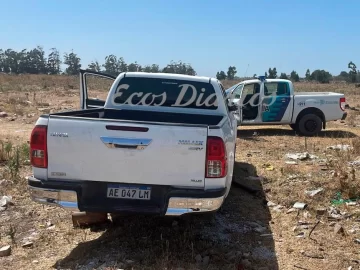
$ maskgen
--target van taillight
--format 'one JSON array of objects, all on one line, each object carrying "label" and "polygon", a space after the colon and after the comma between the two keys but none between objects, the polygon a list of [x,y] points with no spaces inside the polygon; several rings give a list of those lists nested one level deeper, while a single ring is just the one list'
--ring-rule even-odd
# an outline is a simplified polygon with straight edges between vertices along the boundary
[{"label": "van taillight", "polygon": [[221,178],[226,176],[227,174],[227,158],[225,145],[223,140],[219,137],[208,137],[207,143],[206,164],[206,178]]},{"label": "van taillight", "polygon": [[32,167],[46,168],[48,167],[47,146],[47,126],[37,125],[32,131],[30,141],[30,157]]},{"label": "van taillight", "polygon": [[345,111],[346,101],[345,97],[341,97],[343,98],[340,98],[340,105],[339,103],[341,110]]}]

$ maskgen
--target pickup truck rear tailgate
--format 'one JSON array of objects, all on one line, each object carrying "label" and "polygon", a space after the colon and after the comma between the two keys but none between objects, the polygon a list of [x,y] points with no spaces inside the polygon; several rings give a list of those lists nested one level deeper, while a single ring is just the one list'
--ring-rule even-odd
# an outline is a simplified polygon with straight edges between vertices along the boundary
[{"label": "pickup truck rear tailgate", "polygon": [[48,153],[48,178],[53,179],[94,181],[122,183],[166,185],[189,187],[204,187],[207,130],[207,126],[201,126],[154,124],[146,124],[128,123],[115,121],[87,120],[76,118],[49,117],[47,141]]}]

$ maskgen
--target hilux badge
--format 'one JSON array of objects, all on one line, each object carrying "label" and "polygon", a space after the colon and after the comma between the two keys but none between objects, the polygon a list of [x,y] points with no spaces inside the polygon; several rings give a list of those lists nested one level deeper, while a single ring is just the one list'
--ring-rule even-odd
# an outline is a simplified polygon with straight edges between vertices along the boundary
[{"label": "hilux badge", "polygon": [[55,132],[51,132],[50,135],[50,136],[57,137],[68,137],[68,133]]},{"label": "hilux badge", "polygon": [[188,145],[199,146],[203,145],[203,141],[191,140],[180,140],[179,139],[178,144],[183,145]]}]

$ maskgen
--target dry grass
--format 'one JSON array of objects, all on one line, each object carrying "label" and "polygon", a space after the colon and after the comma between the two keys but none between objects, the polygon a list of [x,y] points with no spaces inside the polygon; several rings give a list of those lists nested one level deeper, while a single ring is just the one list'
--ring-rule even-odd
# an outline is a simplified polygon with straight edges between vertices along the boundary
[{"label": "dry grass", "polygon": [[[249,260],[251,266],[244,269],[296,269],[294,265],[307,269],[343,269],[360,267],[353,260],[360,260],[359,245],[354,242],[354,238],[360,238],[359,206],[349,206],[344,203],[336,205],[331,203],[340,196],[345,200],[359,197],[359,170],[357,166],[350,166],[349,161],[360,160],[359,117],[358,111],[349,111],[349,118],[344,122],[334,122],[318,137],[306,138],[298,136],[287,126],[271,127],[241,127],[238,131],[235,176],[245,184],[260,189],[255,195],[234,185],[225,205],[211,222],[198,217],[193,220],[178,220],[177,225],[172,219],[140,217],[125,217],[117,224],[78,230],[72,227],[69,213],[61,209],[37,204],[31,201],[27,192],[25,176],[31,173],[26,160],[28,155],[27,142],[36,118],[45,111],[57,111],[79,108],[78,77],[30,75],[14,76],[0,75],[0,109],[7,112],[9,116],[0,119],[2,126],[0,138],[3,143],[0,147],[1,172],[0,194],[13,196],[14,205],[0,213],[0,246],[12,244],[12,256],[0,258],[1,269],[178,269],[239,269]],[[344,92],[351,107],[360,104],[356,90],[351,84],[317,84],[299,83],[294,86],[301,91],[325,91]],[[306,151],[320,159],[299,161],[297,165],[285,164],[285,154]],[[317,215],[319,208],[330,210],[332,206],[343,214],[338,221],[328,213]],[[328,150],[328,145],[347,144],[353,147],[351,151]],[[94,96],[104,95],[105,84],[94,82]],[[303,202],[308,205],[305,210],[288,212],[295,202]],[[344,235],[334,233],[332,221],[341,224],[345,231]],[[209,265],[198,265],[195,258],[199,254],[203,257],[209,256]],[[264,176],[262,181],[245,180],[247,174]],[[323,191],[312,197],[304,192],[322,187]],[[20,245],[30,239],[34,243],[32,248],[24,248]],[[266,201],[270,201],[282,207],[266,207]],[[265,230],[256,231],[255,222],[260,223]],[[324,257],[324,259],[308,258],[309,254]],[[275,170],[267,170],[265,164],[270,164]],[[306,222],[309,224],[300,226],[298,222]],[[319,222],[309,238],[310,231]],[[244,170],[245,163],[248,169]]]}]

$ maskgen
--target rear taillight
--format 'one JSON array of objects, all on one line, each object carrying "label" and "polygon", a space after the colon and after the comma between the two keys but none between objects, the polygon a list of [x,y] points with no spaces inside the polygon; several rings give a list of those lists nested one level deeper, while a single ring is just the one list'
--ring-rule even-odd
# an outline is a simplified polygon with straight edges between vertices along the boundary
[{"label": "rear taillight", "polygon": [[225,145],[223,140],[219,137],[208,137],[207,143],[206,164],[206,178],[221,178],[226,176],[227,172],[227,158]]},{"label": "rear taillight", "polygon": [[30,141],[30,157],[32,167],[47,168],[48,164],[47,151],[47,126],[37,125],[32,131]]},{"label": "rear taillight", "polygon": [[339,104],[342,111],[345,111],[346,104],[346,100],[345,97],[341,97],[343,98],[340,98],[340,104]]}]

